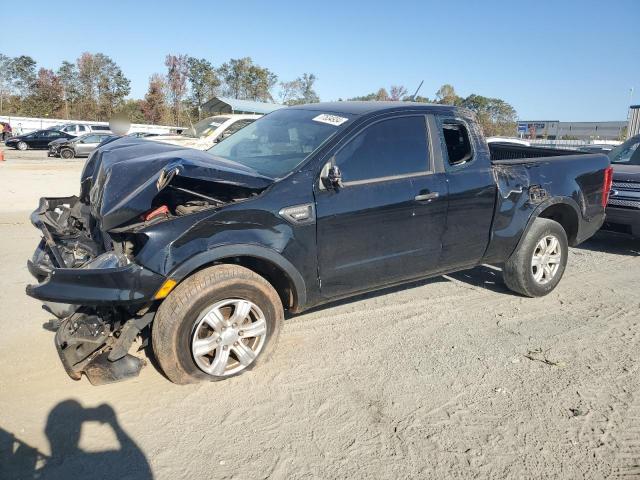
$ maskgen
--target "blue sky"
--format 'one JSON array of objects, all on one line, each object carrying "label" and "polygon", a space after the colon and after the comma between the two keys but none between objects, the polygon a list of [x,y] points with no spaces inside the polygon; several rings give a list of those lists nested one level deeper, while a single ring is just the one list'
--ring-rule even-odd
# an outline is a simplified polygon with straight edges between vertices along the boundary
[{"label": "blue sky", "polygon": [[164,71],[164,56],[168,53],[183,53],[208,59],[218,66],[230,58],[249,56],[278,75],[280,80],[292,80],[304,72],[314,72],[318,78],[316,90],[323,101],[365,94],[393,84],[403,84],[412,92],[423,79],[421,94],[431,97],[442,83],[451,83],[462,96],[472,93],[503,98],[516,108],[521,119],[556,119],[566,121],[624,120],[630,100],[630,88],[635,87],[632,103],[640,103],[640,0],[470,1],[397,1],[380,3],[369,1],[243,1],[207,2],[177,1],[84,3],[64,2],[55,6],[50,2],[29,0],[10,15],[21,20],[2,22],[0,52],[10,55],[30,54],[44,67],[56,69],[63,59],[74,60],[84,51],[105,53],[114,59],[132,82],[132,97],[143,97],[150,74]]}]

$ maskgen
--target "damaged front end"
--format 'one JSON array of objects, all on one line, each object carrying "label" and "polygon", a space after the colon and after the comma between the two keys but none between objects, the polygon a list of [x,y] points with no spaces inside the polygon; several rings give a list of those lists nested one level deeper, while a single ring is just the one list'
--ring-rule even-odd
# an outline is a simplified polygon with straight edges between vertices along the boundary
[{"label": "damaged front end", "polygon": [[28,269],[39,283],[27,286],[27,294],[42,301],[44,309],[58,318],[48,326],[54,326],[56,347],[64,367],[71,378],[79,380],[84,372],[93,385],[115,382],[138,375],[144,361],[128,353],[137,336],[152,319],[152,300],[165,278],[134,263],[122,250],[106,250],[103,238],[91,228],[93,222],[87,208],[75,197],[43,198],[31,217],[32,222],[42,233],[42,239],[31,260],[27,261]]},{"label": "damaged front end", "polygon": [[227,204],[246,199],[260,192],[268,183],[262,180],[250,185],[240,181],[241,177],[251,178],[247,172],[235,171],[228,165],[219,166],[208,154],[161,144],[150,146],[142,140],[115,140],[98,149],[88,161],[82,176],[80,197],[42,198],[30,221],[42,232],[42,239],[27,266],[38,283],[27,286],[26,294],[43,302],[43,308],[54,315],[55,344],[64,367],[71,378],[79,380],[84,372],[93,385],[115,382],[138,375],[145,361],[129,353],[138,336],[143,336],[140,348],[145,345],[148,329],[159,303],[169,292],[164,282],[175,282],[143,264],[138,257],[146,243],[145,228],[208,210],[214,212]]}]

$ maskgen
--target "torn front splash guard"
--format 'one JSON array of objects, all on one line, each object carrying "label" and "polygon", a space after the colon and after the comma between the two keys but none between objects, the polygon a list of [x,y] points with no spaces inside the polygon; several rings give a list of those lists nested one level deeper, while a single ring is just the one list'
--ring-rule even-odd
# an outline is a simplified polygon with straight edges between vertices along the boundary
[{"label": "torn front splash guard", "polygon": [[110,354],[109,345],[118,341],[112,335],[108,324],[95,315],[83,313],[76,313],[62,321],[55,335],[55,345],[61,361],[68,375],[75,380],[80,380],[83,372],[86,375],[92,385],[100,385],[117,382],[138,376],[141,368],[145,365],[145,361],[127,353],[120,355],[114,360],[109,359]]}]

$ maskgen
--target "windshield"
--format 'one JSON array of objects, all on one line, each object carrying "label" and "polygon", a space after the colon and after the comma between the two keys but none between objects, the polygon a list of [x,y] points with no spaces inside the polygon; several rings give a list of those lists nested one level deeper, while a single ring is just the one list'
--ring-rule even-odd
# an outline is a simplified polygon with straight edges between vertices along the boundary
[{"label": "windshield", "polygon": [[261,118],[209,149],[209,153],[247,166],[266,176],[273,178],[281,178],[290,172],[301,163],[326,140],[345,127],[351,117],[342,113],[338,115],[309,110],[295,109],[280,109]]},{"label": "windshield", "polygon": [[204,137],[210,135],[214,130],[220,126],[230,118],[223,116],[212,116],[199,121],[191,127],[182,132],[182,136],[197,138]]},{"label": "windshield", "polygon": [[640,136],[636,136],[631,138],[612,150],[608,153],[611,163],[619,164],[640,165]]}]

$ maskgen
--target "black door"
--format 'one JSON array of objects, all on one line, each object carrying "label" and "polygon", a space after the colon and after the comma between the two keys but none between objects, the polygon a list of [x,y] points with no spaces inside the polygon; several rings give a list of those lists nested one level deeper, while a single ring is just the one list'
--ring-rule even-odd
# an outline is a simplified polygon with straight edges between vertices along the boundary
[{"label": "black door", "polygon": [[329,298],[365,290],[424,275],[436,269],[441,249],[441,242],[446,220],[446,184],[443,173],[434,173],[431,166],[425,117],[420,115],[385,118],[369,125],[339,146],[332,162],[341,168],[344,186],[337,191],[317,189],[316,200],[318,259],[322,295]]},{"label": "black door", "polygon": [[46,131],[41,131],[37,132],[35,137],[31,143],[30,147],[39,149],[46,148],[49,142],[55,138],[51,138],[50,132],[45,130]]},{"label": "black door", "polygon": [[444,145],[443,154],[448,183],[448,205],[447,228],[443,237],[443,249],[441,259],[441,268],[452,269],[456,267],[475,265],[481,260],[489,241],[495,203],[496,189],[487,149],[474,140],[469,131],[468,123],[462,119],[441,118],[439,122],[441,137]]}]

